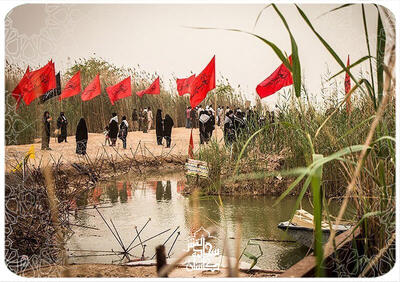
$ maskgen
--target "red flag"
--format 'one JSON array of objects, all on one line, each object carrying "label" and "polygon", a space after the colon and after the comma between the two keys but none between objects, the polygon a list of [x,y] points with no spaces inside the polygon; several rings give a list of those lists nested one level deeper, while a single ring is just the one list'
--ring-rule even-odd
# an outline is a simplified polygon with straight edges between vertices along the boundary
[{"label": "red flag", "polygon": [[190,84],[190,103],[193,109],[195,107],[203,101],[209,91],[215,88],[215,55],[210,62],[205,68],[199,75],[195,77],[194,81]]},{"label": "red flag", "polygon": [[141,97],[145,94],[152,94],[157,95],[155,94],[160,94],[160,90],[159,77],[157,77],[157,78],[150,86],[150,87],[144,90],[140,91],[136,93],[139,97]]},{"label": "red flag", "polygon": [[195,75],[193,75],[187,78],[181,79],[177,79],[176,81],[177,85],[177,89],[179,96],[182,96],[187,93],[190,93],[190,86],[193,81],[194,81],[195,77]]},{"label": "red flag", "polygon": [[[351,87],[351,83],[350,76],[346,71],[345,80],[345,92],[346,94],[350,91]],[[350,113],[351,111],[351,103],[350,96],[352,95],[348,95],[348,97],[346,99],[346,109],[347,113]],[[347,67],[348,68],[350,63],[349,59],[349,55],[348,54]]]},{"label": "red flag", "polygon": [[106,88],[106,92],[107,92],[112,105],[114,105],[114,102],[118,100],[126,97],[131,96],[131,78],[130,76],[125,79],[117,84]]},{"label": "red flag", "polygon": [[24,75],[18,84],[14,89],[12,92],[12,96],[16,99],[16,109],[20,108],[19,107],[19,105],[22,99],[22,88],[23,88],[25,84],[29,82],[28,78],[29,70],[29,66],[28,66]]},{"label": "red flag", "polygon": [[96,75],[96,76],[84,90],[82,94],[81,93],[81,98],[83,101],[87,101],[92,99],[97,96],[101,94],[101,92],[99,74]]},{"label": "red flag", "polygon": [[[264,98],[273,94],[278,91],[282,88],[293,84],[293,80],[291,72],[288,70],[286,66],[282,63],[273,73],[256,87],[256,91],[260,97],[260,98]],[[290,64],[292,64],[292,60],[291,56],[288,57]]]},{"label": "red flag", "polygon": [[188,154],[189,158],[193,159],[194,158],[193,153],[194,146],[192,133],[193,129],[191,131],[189,146],[188,149]]},{"label": "red flag", "polygon": [[61,100],[69,97],[74,96],[80,93],[81,91],[81,86],[80,71],[78,71],[67,83],[64,88],[59,98],[59,100]]},{"label": "red flag", "polygon": [[56,80],[55,73],[54,64],[51,60],[48,64],[41,68],[32,72],[29,72],[27,76],[29,81],[22,87],[22,97],[26,105],[28,105],[35,99],[39,97],[49,91],[56,88]]}]

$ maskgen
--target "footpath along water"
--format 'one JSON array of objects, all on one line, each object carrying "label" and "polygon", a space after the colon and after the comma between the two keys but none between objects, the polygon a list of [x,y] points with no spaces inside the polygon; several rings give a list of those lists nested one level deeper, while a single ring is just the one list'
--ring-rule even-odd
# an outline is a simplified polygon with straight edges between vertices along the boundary
[{"label": "footpath along water", "polygon": [[[141,181],[122,178],[99,184],[93,191],[88,191],[76,199],[76,206],[81,207],[97,203],[100,212],[112,229],[111,219],[118,233],[114,231],[118,241],[106,226],[98,212],[94,209],[79,209],[74,220],[74,224],[92,227],[99,230],[78,227],[74,227],[74,233],[68,243],[70,258],[69,263],[118,263],[120,258],[116,255],[111,255],[111,250],[115,252],[122,251],[120,240],[126,248],[136,235],[135,225],[139,231],[146,223],[151,218],[144,230],[131,246],[139,245],[129,252],[138,257],[143,256],[143,248],[140,242],[170,228],[170,230],[144,243],[144,256],[148,258],[153,257],[157,245],[164,243],[175,229],[179,226],[178,230],[174,233],[165,245],[166,251],[172,257],[176,257],[187,249],[191,232],[195,231],[201,227],[207,228],[213,225],[226,227],[230,253],[233,257],[235,241],[232,237],[236,237],[237,219],[241,217],[242,225],[241,251],[250,238],[285,240],[293,240],[276,227],[279,222],[288,220],[291,211],[296,201],[296,197],[288,197],[273,208],[276,197],[258,196],[222,197],[223,209],[219,204],[218,198],[214,196],[201,197],[195,202],[191,196],[185,196],[180,193],[185,185],[185,178],[171,175],[157,179]],[[304,257],[308,249],[294,242],[254,241],[261,246],[263,254],[258,261],[257,266],[263,269],[274,270],[286,269]],[[217,232],[212,244],[223,252],[224,240],[223,232]],[[253,246],[246,251],[258,256],[259,250],[258,246]],[[308,201],[303,201],[303,209],[312,211]],[[253,262],[244,257],[245,262]],[[175,241],[178,231],[179,235]]]}]

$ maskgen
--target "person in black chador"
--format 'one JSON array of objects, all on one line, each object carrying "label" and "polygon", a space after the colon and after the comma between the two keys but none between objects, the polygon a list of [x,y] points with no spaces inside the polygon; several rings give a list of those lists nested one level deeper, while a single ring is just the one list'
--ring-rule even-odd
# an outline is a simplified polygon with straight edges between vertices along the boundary
[{"label": "person in black chador", "polygon": [[209,140],[209,135],[211,122],[211,116],[210,116],[208,111],[202,110],[199,114],[199,128],[200,140],[200,144],[207,143]]},{"label": "person in black chador", "polygon": [[211,141],[212,134],[215,128],[215,119],[214,114],[211,107],[206,107],[206,112],[207,110],[208,114],[210,117],[209,121],[206,123],[206,127],[207,143],[210,139]]},{"label": "person in black chador", "polygon": [[229,110],[226,114],[225,120],[224,123],[224,134],[225,144],[228,145],[232,145],[232,144],[235,140],[235,134],[233,118],[234,119],[233,111],[231,110]]},{"label": "person in black chador", "polygon": [[167,148],[170,148],[171,142],[171,138],[172,128],[174,124],[173,119],[169,116],[171,115],[166,114],[164,121],[164,129],[163,133],[164,137],[166,140],[166,144]]},{"label": "person in black chador", "polygon": [[132,129],[133,131],[140,130],[140,127],[138,127],[139,116],[137,110],[138,109],[133,109],[132,116]]},{"label": "person in black chador", "polygon": [[118,117],[116,113],[112,113],[112,118],[110,119],[109,126],[109,135],[111,142],[110,146],[115,146],[118,134]]},{"label": "person in black chador", "polygon": [[50,136],[50,122],[52,119],[48,111],[45,111],[43,117],[43,123],[42,140],[42,144],[41,149],[44,150],[51,150],[50,146],[49,148]]},{"label": "person in black chador", "polygon": [[85,155],[86,153],[88,137],[88,132],[85,120],[84,118],[81,118],[77,126],[76,133],[76,153],[80,155]]},{"label": "person in black chador", "polygon": [[197,128],[197,123],[196,108],[192,108],[190,112],[190,120],[191,128]]},{"label": "person in black chador", "polygon": [[160,109],[158,109],[156,115],[156,131],[157,145],[162,145],[163,135],[163,125],[162,114],[162,110]]},{"label": "person in black chador", "polygon": [[236,139],[238,139],[244,132],[246,128],[246,124],[243,117],[244,117],[243,112],[242,113],[240,109],[238,110],[237,110],[235,115],[233,117],[233,125],[235,133]]},{"label": "person in black chador", "polygon": [[126,149],[126,143],[128,131],[128,123],[126,119],[126,116],[123,116],[122,119],[122,121],[120,125],[118,137],[122,140],[123,144],[123,149]]},{"label": "person in black chador", "polygon": [[65,116],[63,111],[62,113],[61,111],[60,115],[57,120],[57,129],[59,130],[58,137],[58,143],[60,143],[64,141],[67,142],[67,129],[68,121]]}]

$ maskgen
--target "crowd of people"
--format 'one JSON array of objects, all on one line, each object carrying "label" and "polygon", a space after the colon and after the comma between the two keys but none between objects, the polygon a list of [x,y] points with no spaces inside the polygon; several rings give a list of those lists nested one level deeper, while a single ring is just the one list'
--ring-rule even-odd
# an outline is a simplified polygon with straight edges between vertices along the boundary
[{"label": "crowd of people", "polygon": [[[117,113],[112,113],[112,116],[105,128],[104,132],[105,138],[105,145],[116,146],[118,138],[122,141],[123,149],[127,149],[127,138],[129,130],[135,131],[140,130],[146,133],[153,127],[153,114],[150,107],[146,107],[143,111],[139,112],[135,108],[132,113],[132,120],[131,129],[126,116],[122,116],[121,123],[119,124]],[[163,141],[165,138],[166,147],[170,149],[172,138],[172,128],[174,124],[172,117],[167,113],[163,119],[161,109],[157,109],[156,126],[157,145],[163,145]],[[85,155],[86,153],[88,136],[88,131],[85,118],[81,118],[77,125],[75,134],[76,140],[76,153],[79,155]],[[49,112],[45,110],[43,117],[42,145],[41,150],[51,150],[50,145],[51,128],[50,124],[52,120]],[[57,119],[57,128],[54,133],[57,137],[58,143],[67,142],[67,129],[68,121],[63,111]]]},{"label": "crowd of people", "polygon": [[[249,131],[254,125],[261,126],[267,122],[271,123],[275,123],[275,116],[274,112],[267,112],[267,116],[260,116],[257,112],[250,108],[243,112],[240,108],[232,109],[228,107],[219,106],[214,110],[211,105],[207,106],[200,105],[194,108],[188,106],[185,113],[186,119],[186,128],[199,128],[200,144],[208,143],[211,139],[216,126],[223,128],[225,145],[232,145],[237,139],[242,134]],[[147,107],[140,111],[133,110],[132,114],[131,127],[126,116],[122,116],[121,122],[119,122],[117,113],[113,113],[104,131],[105,139],[105,145],[115,146],[118,138],[122,141],[123,148],[127,149],[127,138],[129,130],[147,132],[153,127],[153,114],[151,108]],[[162,146],[164,140],[167,148],[171,148],[172,134],[172,130],[174,123],[172,117],[167,113],[163,119],[162,109],[158,109],[156,115],[155,122],[156,144]],[[81,118],[78,123],[75,134],[76,138],[76,153],[80,155],[86,155],[88,135],[88,131],[85,119]],[[51,150],[50,145],[50,123],[52,119],[48,111],[45,111],[43,117],[42,150]],[[67,130],[68,120],[62,111],[57,120],[57,128],[55,132],[57,137],[58,143],[67,142]]]},{"label": "crowd of people", "polygon": [[266,116],[260,116],[257,112],[250,108],[248,108],[244,113],[240,108],[232,109],[228,106],[224,107],[222,106],[218,106],[215,112],[211,105],[203,107],[204,106],[200,105],[194,108],[189,106],[186,110],[186,128],[199,128],[200,140],[200,144],[208,143],[211,138],[216,125],[224,129],[224,140],[226,145],[230,145],[237,140],[240,135],[245,132],[252,129],[256,126],[263,126],[267,121],[270,123],[274,123],[275,119],[275,112],[267,112]]}]

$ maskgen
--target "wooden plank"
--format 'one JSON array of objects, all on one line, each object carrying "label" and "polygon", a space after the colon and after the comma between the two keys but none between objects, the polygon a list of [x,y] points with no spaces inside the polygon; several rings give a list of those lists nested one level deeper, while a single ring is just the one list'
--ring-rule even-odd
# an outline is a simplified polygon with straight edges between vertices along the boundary
[{"label": "wooden plank", "polygon": [[[314,271],[315,267],[315,256],[312,254],[304,258],[281,274],[279,277],[291,278],[296,277],[307,277],[312,275]],[[358,228],[354,229],[354,227],[342,233],[336,237],[336,245],[338,249],[345,247],[347,243],[351,242],[353,238],[360,236],[360,229]],[[325,246],[324,253],[324,260],[329,257],[334,253],[334,248],[332,244]],[[352,235],[353,229],[355,234]]]},{"label": "wooden plank", "polygon": [[[314,219],[313,215],[310,213],[304,210],[300,209],[301,210],[296,210],[296,211],[292,219],[291,223],[300,226],[314,229],[314,222],[313,224]],[[325,221],[323,221],[321,222],[323,230],[324,229],[329,229],[329,224]]]},{"label": "wooden plank", "polygon": [[314,216],[310,213],[302,209],[298,209],[300,210],[296,210],[295,214],[300,216],[305,217],[311,220],[315,219],[314,218]]},{"label": "wooden plank", "polygon": [[295,214],[292,219],[291,223],[296,225],[299,226],[305,227],[313,229],[314,227],[313,220],[310,220],[309,218],[298,216],[300,215]]}]

